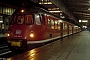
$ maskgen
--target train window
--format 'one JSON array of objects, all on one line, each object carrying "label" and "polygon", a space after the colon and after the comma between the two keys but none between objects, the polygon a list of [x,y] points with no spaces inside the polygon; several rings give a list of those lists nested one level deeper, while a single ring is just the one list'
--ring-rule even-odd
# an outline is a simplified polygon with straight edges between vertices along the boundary
[{"label": "train window", "polygon": [[58,20],[53,21],[55,22],[55,29],[57,29],[58,22],[56,21]]},{"label": "train window", "polygon": [[18,22],[21,24],[25,23],[24,22],[24,16],[19,16],[18,18]]},{"label": "train window", "polygon": [[19,24],[23,24],[25,19],[25,17],[23,16],[18,16],[17,19],[17,23]]},{"label": "train window", "polygon": [[65,30],[65,33],[67,33],[67,23],[65,23],[65,28],[64,26]]},{"label": "train window", "polygon": [[41,25],[40,16],[39,14],[35,14],[35,17],[36,25]]},{"label": "train window", "polygon": [[26,15],[27,18],[26,19],[25,23],[28,24],[33,24],[33,16],[31,15]]},{"label": "train window", "polygon": [[25,19],[25,16],[23,15],[17,14],[13,16],[12,19],[11,24],[23,24]]},{"label": "train window", "polygon": [[51,20],[51,29],[54,29],[54,22],[55,21]]},{"label": "train window", "polygon": [[58,19],[58,30],[60,30],[60,23]]},{"label": "train window", "polygon": [[25,15],[21,14],[17,14],[13,16],[12,19],[11,24],[33,24],[33,15]]},{"label": "train window", "polygon": [[48,28],[50,28],[50,23],[51,25],[50,21],[51,22],[49,18],[48,20]]}]

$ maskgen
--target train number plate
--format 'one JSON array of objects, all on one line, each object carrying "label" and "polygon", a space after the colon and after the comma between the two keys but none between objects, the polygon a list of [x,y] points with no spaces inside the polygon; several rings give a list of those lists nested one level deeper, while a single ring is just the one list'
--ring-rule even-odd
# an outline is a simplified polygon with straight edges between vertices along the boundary
[{"label": "train number plate", "polygon": [[20,47],[21,46],[21,42],[12,41],[11,44],[11,46],[16,46]]}]

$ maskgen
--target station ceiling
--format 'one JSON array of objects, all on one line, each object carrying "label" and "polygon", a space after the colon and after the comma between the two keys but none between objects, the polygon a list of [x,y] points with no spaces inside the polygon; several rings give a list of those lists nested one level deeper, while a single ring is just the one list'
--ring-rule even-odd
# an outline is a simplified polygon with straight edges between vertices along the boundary
[{"label": "station ceiling", "polygon": [[[35,3],[37,4],[35,5],[39,5],[44,8],[58,16],[62,18],[60,19],[64,19],[69,21],[73,23],[77,22],[75,23],[78,24],[78,23],[82,26],[90,26],[90,1],[88,0],[64,0],[62,1],[65,6],[63,6],[63,8],[66,7],[68,7],[64,9],[67,9],[71,12],[69,13],[70,15],[67,14],[67,12],[63,11],[63,9],[59,7],[60,0],[31,0],[32,1]],[[6,5],[16,8],[21,6],[22,1],[26,1],[24,0],[17,0],[19,1],[13,0],[0,0],[0,4]],[[89,22],[79,22],[79,20],[84,21],[82,20],[86,20]],[[74,21],[72,15],[74,16],[76,21]],[[52,12],[54,11],[59,11],[57,12]],[[25,0],[28,1],[29,1],[29,0]],[[48,1],[48,3],[46,2]]]},{"label": "station ceiling", "polygon": [[90,0],[64,0],[65,3],[70,10],[73,14],[78,20],[83,20],[81,21],[86,20],[89,22],[82,23],[84,22],[80,23],[80,24],[88,26],[90,26]]}]

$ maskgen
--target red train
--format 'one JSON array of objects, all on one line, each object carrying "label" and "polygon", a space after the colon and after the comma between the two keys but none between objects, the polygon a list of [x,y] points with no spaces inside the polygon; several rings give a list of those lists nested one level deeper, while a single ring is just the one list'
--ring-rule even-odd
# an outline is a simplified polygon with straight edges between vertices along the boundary
[{"label": "red train", "polygon": [[76,27],[75,25],[68,22],[66,22],[57,17],[46,11],[42,9],[34,8],[35,9],[31,8],[33,9],[24,8],[26,9],[21,9],[14,11],[16,12],[12,15],[12,19],[10,24],[11,24],[8,30],[8,37],[7,37],[9,45],[13,47],[26,47],[30,45],[31,44],[42,43],[46,42],[59,38],[69,35],[76,33],[80,31],[80,29],[77,25]]}]

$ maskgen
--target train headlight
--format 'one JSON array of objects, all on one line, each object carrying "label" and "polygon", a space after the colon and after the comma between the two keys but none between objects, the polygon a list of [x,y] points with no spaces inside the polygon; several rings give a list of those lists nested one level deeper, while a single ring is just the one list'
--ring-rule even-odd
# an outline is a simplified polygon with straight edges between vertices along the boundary
[{"label": "train headlight", "polygon": [[32,33],[30,33],[30,37],[34,37],[34,34]]},{"label": "train headlight", "polygon": [[22,12],[24,12],[23,8],[21,11]]},{"label": "train headlight", "polygon": [[9,37],[10,35],[8,32],[7,36]]}]

